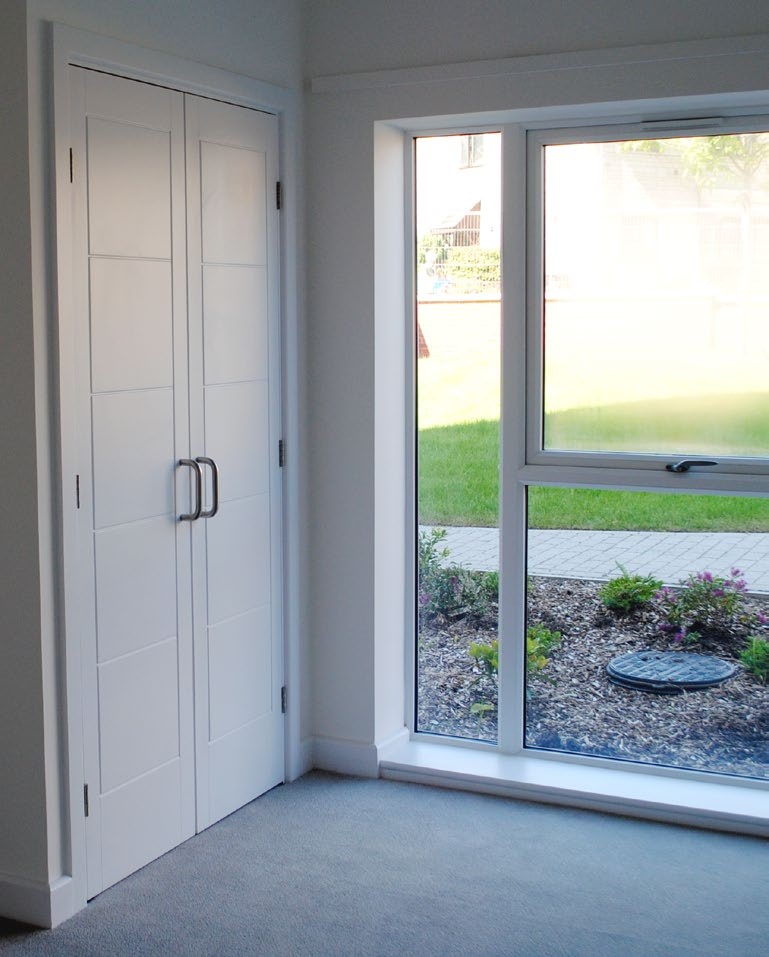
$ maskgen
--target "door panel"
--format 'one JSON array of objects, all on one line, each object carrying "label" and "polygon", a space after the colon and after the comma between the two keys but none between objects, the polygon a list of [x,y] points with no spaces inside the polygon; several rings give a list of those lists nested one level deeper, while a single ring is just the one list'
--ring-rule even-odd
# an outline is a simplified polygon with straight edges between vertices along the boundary
[{"label": "door panel", "polygon": [[212,741],[243,726],[268,712],[271,706],[271,669],[263,667],[263,663],[271,660],[269,607],[267,605],[209,628],[209,676],[211,721],[210,734]]},{"label": "door panel", "polygon": [[173,637],[160,643],[99,665],[101,761],[101,792],[107,792],[179,757],[179,721],[177,667],[177,640]]},{"label": "door panel", "polygon": [[[223,502],[269,491],[269,406],[268,383],[263,381],[251,381],[231,385],[206,388],[205,421],[206,435],[216,436],[216,459],[221,471],[220,495]],[[247,429],[242,426],[244,422],[250,423]]]},{"label": "door panel", "polygon": [[263,152],[246,147],[201,141],[199,145],[202,213],[202,236],[203,262],[208,263],[262,265],[266,264],[266,158]]},{"label": "door panel", "polygon": [[143,392],[125,392],[96,395],[93,399],[94,473],[96,486],[95,503],[96,528],[144,519],[173,512],[173,472],[175,455],[173,394],[171,390],[155,390]]},{"label": "door panel", "polygon": [[137,778],[130,787],[119,788],[104,795],[101,799],[100,817],[102,822],[100,847],[102,860],[103,886],[108,887],[127,876],[180,843],[191,835],[182,825],[179,812],[179,796],[185,787],[182,762],[174,761],[157,768],[152,774]]},{"label": "door panel", "polygon": [[268,496],[261,495],[222,504],[219,515],[206,525],[208,581],[208,622],[209,626],[269,603],[271,591],[269,501]]},{"label": "door panel", "polygon": [[[208,586],[195,592],[196,692],[197,715],[198,827],[206,826],[283,780],[283,719],[280,709],[282,673],[280,602],[279,552],[280,479],[276,453],[279,434],[277,290],[277,211],[270,205],[277,177],[277,118],[237,107],[188,98],[186,102],[189,207],[191,431],[193,446],[202,445],[219,466],[221,507],[217,515],[193,529],[193,549],[196,577]],[[200,219],[193,220],[194,196],[200,196]]]},{"label": "door panel", "polygon": [[82,307],[76,314],[81,508],[78,512],[83,606],[96,612],[83,616],[86,747],[88,896],[93,895],[194,833],[194,775],[190,585],[189,530],[176,520],[175,483],[181,496],[180,508],[187,509],[186,476],[175,478],[175,460],[188,454],[183,99],[181,94],[72,68],[73,115],[79,119],[73,138],[76,176],[73,183],[75,266]]},{"label": "door panel", "polygon": [[172,270],[170,262],[141,259],[122,259],[94,258],[91,263],[91,318],[92,386],[94,392],[167,387],[173,386],[173,339]]},{"label": "door panel", "polygon": [[94,535],[95,543],[98,661],[102,663],[176,635],[177,621],[176,593],[177,589],[175,542],[174,535],[175,516],[166,516],[100,530]]},{"label": "door panel", "polygon": [[89,117],[88,128],[89,222],[90,251],[94,255],[137,256],[167,259],[171,256],[171,222],[170,141],[168,133]]},{"label": "door panel", "polygon": [[210,264],[203,267],[203,305],[204,327],[205,383],[211,385],[254,379],[267,380],[269,360],[269,317],[267,309],[267,270],[263,267],[248,267]]},{"label": "door panel", "polygon": [[217,821],[241,807],[283,780],[282,753],[277,756],[273,740],[271,723],[268,718],[264,723],[254,722],[209,744],[209,811],[212,822]]}]

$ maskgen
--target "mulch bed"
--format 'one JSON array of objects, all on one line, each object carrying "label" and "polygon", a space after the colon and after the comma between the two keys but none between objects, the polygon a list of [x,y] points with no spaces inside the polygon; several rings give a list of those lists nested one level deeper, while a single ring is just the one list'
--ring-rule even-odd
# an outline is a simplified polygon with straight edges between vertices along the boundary
[{"label": "mulch bed", "polygon": [[[716,687],[677,694],[658,694],[616,686],[606,676],[606,665],[616,656],[648,647],[671,651],[674,646],[657,630],[658,618],[653,608],[622,618],[606,612],[598,597],[599,583],[577,580],[532,578],[528,596],[528,619],[562,633],[562,643],[550,653],[547,666],[527,680],[526,746],[769,779],[769,687],[740,667],[736,676]],[[468,653],[471,642],[487,642],[497,636],[495,607],[484,620],[434,622],[421,629],[418,656],[418,730],[485,741],[497,740],[497,677],[488,674]],[[737,661],[743,638],[712,636],[684,649]],[[769,597],[749,596],[749,608],[769,615]],[[473,715],[473,704],[494,706]]]}]

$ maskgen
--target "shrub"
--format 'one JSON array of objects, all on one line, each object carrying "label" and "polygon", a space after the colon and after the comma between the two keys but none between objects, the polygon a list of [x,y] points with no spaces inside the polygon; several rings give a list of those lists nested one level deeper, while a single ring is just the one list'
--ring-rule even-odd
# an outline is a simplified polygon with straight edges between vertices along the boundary
[{"label": "shrub", "polygon": [[445,261],[444,274],[456,290],[466,292],[480,292],[492,287],[498,287],[500,280],[500,253],[498,249],[473,246],[466,247],[449,247]]},{"label": "shrub", "polygon": [[748,646],[740,654],[740,658],[748,671],[757,677],[760,681],[765,682],[769,679],[769,640],[756,636],[748,636]]},{"label": "shrub", "polygon": [[691,575],[682,581],[676,590],[664,586],[655,597],[664,620],[660,624],[660,630],[669,633],[675,642],[696,641],[706,632],[719,634],[730,633],[765,621],[750,614],[745,607],[746,584],[739,569],[733,568],[730,577],[716,576],[707,571]]},{"label": "shrub", "polygon": [[526,666],[528,674],[542,670],[549,662],[549,654],[561,641],[561,632],[553,631],[538,622],[527,627],[526,644]]},{"label": "shrub", "polygon": [[488,611],[490,603],[498,599],[498,573],[487,573],[467,570],[458,566],[444,564],[450,556],[449,549],[441,545],[447,533],[442,529],[433,529],[429,532],[419,532],[417,554],[418,562],[418,608],[420,625],[437,618],[454,618],[462,616],[480,618]]},{"label": "shrub", "polygon": [[498,639],[492,639],[489,644],[478,642],[471,642],[469,649],[469,653],[477,662],[485,667],[489,675],[496,675],[498,671],[499,654],[498,649]]},{"label": "shrub", "polygon": [[[561,633],[549,629],[542,624],[536,623],[527,627],[526,644],[526,665],[527,673],[533,673],[542,670],[549,662],[548,653],[561,642]],[[478,642],[470,643],[469,654],[484,666],[490,675],[498,674],[499,654],[499,644],[498,639],[492,639],[489,644]]]},{"label": "shrub", "polygon": [[649,575],[643,576],[629,574],[623,566],[619,565],[621,574],[607,582],[600,590],[599,595],[604,606],[611,611],[620,615],[626,615],[641,608],[650,602],[659,591],[663,583]]}]

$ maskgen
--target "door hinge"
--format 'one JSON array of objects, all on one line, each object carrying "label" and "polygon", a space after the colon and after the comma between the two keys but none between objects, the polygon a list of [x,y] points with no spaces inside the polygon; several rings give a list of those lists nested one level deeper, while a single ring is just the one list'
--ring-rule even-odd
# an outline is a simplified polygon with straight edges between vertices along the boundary
[{"label": "door hinge", "polygon": [[281,713],[285,714],[287,710],[287,690],[286,686],[282,686],[281,691]]},{"label": "door hinge", "polygon": [[278,451],[279,467],[285,467],[285,447],[284,440],[280,439],[278,445]]},{"label": "door hinge", "polygon": [[276,208],[280,211],[282,208],[283,195],[282,190],[282,184],[279,180],[276,183]]},{"label": "door hinge", "polygon": [[87,817],[89,816],[89,787],[86,783],[84,786],[84,816]]},{"label": "door hinge", "polygon": [[73,183],[74,179],[74,165],[73,150],[71,147],[69,150],[69,171],[70,183]]},{"label": "door hinge", "polygon": [[81,506],[80,499],[80,478],[79,473],[76,477],[76,506],[79,510]]}]

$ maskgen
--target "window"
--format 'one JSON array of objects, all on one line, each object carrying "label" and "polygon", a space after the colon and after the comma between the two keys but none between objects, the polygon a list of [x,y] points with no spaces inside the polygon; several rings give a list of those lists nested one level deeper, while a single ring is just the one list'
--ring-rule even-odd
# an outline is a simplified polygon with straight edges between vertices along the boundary
[{"label": "window", "polygon": [[[526,163],[527,227],[494,247],[494,261],[515,260],[505,274],[526,276],[526,289],[505,287],[504,334],[481,355],[484,327],[479,314],[464,324],[468,296],[482,297],[489,256],[477,254],[461,302],[450,261],[459,244],[446,239],[473,207],[454,209],[460,190],[444,188],[445,219],[428,222],[426,209],[439,209],[437,178],[426,167],[428,155],[452,137],[419,137],[416,142],[418,335],[422,358],[417,363],[418,634],[416,731],[469,738],[509,753],[527,750],[570,757],[768,779],[769,691],[764,683],[769,655],[769,578],[769,503],[765,495],[769,445],[769,398],[765,370],[769,347],[767,241],[769,214],[769,127],[761,121],[740,119],[708,130],[605,126],[461,136],[461,172],[469,172],[469,142],[479,138],[490,182],[511,184]],[[634,674],[632,657],[647,654],[648,681]],[[478,242],[468,246],[480,254],[489,197],[484,195]],[[495,178],[493,157],[503,141],[509,145]],[[640,599],[626,608],[616,598],[627,593]],[[476,506],[491,486],[486,511]],[[690,681],[672,672],[693,668]],[[502,347],[502,385],[496,375]]]},{"label": "window", "polygon": [[[417,360],[418,566],[416,728],[420,731],[487,741],[496,741],[496,670],[493,661],[497,633],[498,573],[493,557],[489,569],[463,566],[462,530],[456,527],[467,522],[484,527],[476,535],[486,537],[495,553],[498,521],[498,470],[500,403],[500,134],[495,132],[466,136],[419,137],[416,141]],[[488,157],[484,168],[467,169],[466,143],[474,143],[475,155]],[[462,163],[457,164],[457,138],[463,144]]]}]

